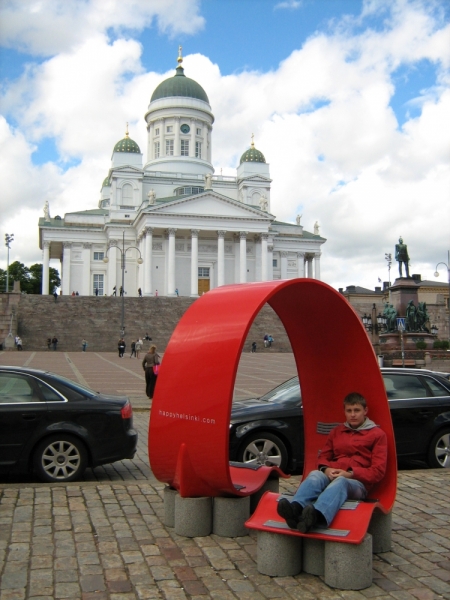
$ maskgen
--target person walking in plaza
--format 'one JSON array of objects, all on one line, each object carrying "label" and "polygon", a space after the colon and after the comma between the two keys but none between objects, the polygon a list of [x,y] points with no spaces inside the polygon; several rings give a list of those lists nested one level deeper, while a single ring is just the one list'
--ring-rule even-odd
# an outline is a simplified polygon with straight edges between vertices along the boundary
[{"label": "person walking in plaza", "polygon": [[87,341],[83,338],[82,342],[81,346],[82,344],[82,352],[86,352],[86,350],[88,345]]},{"label": "person walking in plaza", "polygon": [[146,388],[146,393],[147,397],[151,400],[153,399],[154,392],[157,379],[157,376],[154,371],[156,370],[155,367],[160,364],[160,357],[156,351],[156,345],[151,345],[148,351],[143,360],[142,365],[145,372]]},{"label": "person walking in plaza", "polygon": [[52,339],[51,342],[53,350],[54,351],[58,350],[57,349],[57,346],[58,340],[55,335]]},{"label": "person walking in plaza", "polygon": [[22,340],[18,335],[17,337],[16,346],[18,351],[22,351]]},{"label": "person walking in plaza", "polygon": [[277,506],[278,515],[284,519],[290,528],[306,533],[317,526],[324,527],[330,526],[336,514],[347,499],[364,500],[372,487],[383,479],[387,465],[387,437],[380,427],[366,417],[368,410],[365,398],[357,393],[349,393],[344,400],[344,409],[346,421],[331,431],[318,458],[318,469],[310,472],[300,485],[290,502],[285,498],[280,499]]},{"label": "person walking in plaza", "polygon": [[126,344],[124,339],[123,337],[119,340],[118,344],[118,348],[119,358],[122,358],[124,355]]},{"label": "person walking in plaza", "polygon": [[139,359],[140,352],[142,348],[143,344],[142,340],[140,339],[138,339],[135,344],[135,346],[136,358]]},{"label": "person walking in plaza", "polygon": [[138,296],[141,297],[142,297],[142,290],[139,286],[138,291]]},{"label": "person walking in plaza", "polygon": [[115,296],[116,296],[117,289],[115,285],[113,288],[113,290],[112,295]]},{"label": "person walking in plaza", "polygon": [[257,345],[256,342],[252,342],[251,347],[251,353],[256,353],[256,349]]},{"label": "person walking in plaza", "polygon": [[130,358],[134,357],[133,356],[133,354],[136,358],[136,345],[135,341],[132,341],[131,346],[131,351]]},{"label": "person walking in plaza", "polygon": [[47,349],[50,350],[51,348],[51,344],[52,342],[51,338],[47,338]]}]

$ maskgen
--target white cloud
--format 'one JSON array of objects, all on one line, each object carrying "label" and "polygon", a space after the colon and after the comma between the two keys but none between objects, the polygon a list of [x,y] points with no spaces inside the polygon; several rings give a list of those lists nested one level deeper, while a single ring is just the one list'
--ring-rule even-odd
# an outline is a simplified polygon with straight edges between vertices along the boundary
[{"label": "white cloud", "polygon": [[[243,151],[249,147],[251,132],[270,165],[273,180],[271,210],[279,219],[294,221],[296,213],[303,213],[302,224],[311,232],[317,219],[328,242],[323,247],[322,278],[337,287],[352,284],[375,287],[378,277],[388,280],[384,252],[392,252],[400,234],[409,246],[413,272],[421,272],[424,278],[432,278],[436,262],[445,259],[448,240],[450,174],[449,159],[450,146],[445,124],[450,118],[449,61],[448,41],[450,29],[421,3],[398,1],[391,10],[391,2],[365,3],[365,12],[385,10],[386,27],[354,34],[349,18],[334,32],[316,35],[290,54],[274,72],[245,72],[222,77],[220,66],[198,53],[184,57],[185,74],[199,82],[207,91],[215,117],[213,145],[214,166],[227,174],[233,174]],[[45,200],[49,197],[52,214],[96,207],[101,183],[108,170],[113,144],[122,137],[126,120],[130,122],[130,135],[146,153],[146,131],[143,119],[152,91],[163,78],[173,75],[144,71],[140,62],[141,46],[131,38],[121,38],[111,43],[97,26],[92,34],[88,27],[76,46],[67,43],[58,55],[32,68],[6,91],[3,104],[13,113],[18,125],[14,130],[0,121],[0,139],[10,152],[0,170],[7,192],[0,197],[8,228],[16,234],[15,249],[22,248],[22,256],[30,256],[29,231],[34,227]],[[420,96],[421,113],[399,127],[390,103],[395,91],[393,73],[399,65],[412,65],[425,58],[436,64],[437,77],[431,93]],[[54,137],[62,159],[79,158],[80,164],[65,170],[63,163],[34,166],[31,160],[32,147],[44,137]],[[25,241],[19,237],[21,214],[33,220]],[[87,2],[88,8],[99,16],[101,3]],[[41,260],[36,242],[32,261]],[[45,25],[35,36],[44,37]],[[25,29],[17,38],[25,39]]]},{"label": "white cloud", "polygon": [[299,0],[288,0],[277,3],[274,7],[274,10],[283,9],[289,9],[294,10],[298,9],[302,6],[302,2]]},{"label": "white cloud", "polygon": [[85,42],[92,37],[112,29],[118,34],[128,30],[141,31],[156,24],[158,30],[171,36],[181,34],[194,34],[204,27],[204,19],[199,13],[200,0],[116,0],[7,0],[1,3],[0,15],[3,25],[0,31],[0,45],[17,49],[39,55],[49,56],[66,51]]}]

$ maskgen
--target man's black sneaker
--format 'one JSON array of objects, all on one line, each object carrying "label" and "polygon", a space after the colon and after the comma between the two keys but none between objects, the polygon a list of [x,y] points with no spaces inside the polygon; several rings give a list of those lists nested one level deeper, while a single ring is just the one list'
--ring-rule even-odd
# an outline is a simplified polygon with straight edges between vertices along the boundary
[{"label": "man's black sneaker", "polygon": [[297,525],[300,519],[302,513],[303,507],[299,503],[295,502],[290,502],[285,498],[281,498],[278,502],[277,507],[277,511],[278,515],[282,517],[286,522],[291,529],[297,529]]},{"label": "man's black sneaker", "polygon": [[318,513],[313,505],[308,505],[303,509],[301,517],[298,522],[297,527],[298,531],[302,533],[306,533],[315,527],[318,519]]}]

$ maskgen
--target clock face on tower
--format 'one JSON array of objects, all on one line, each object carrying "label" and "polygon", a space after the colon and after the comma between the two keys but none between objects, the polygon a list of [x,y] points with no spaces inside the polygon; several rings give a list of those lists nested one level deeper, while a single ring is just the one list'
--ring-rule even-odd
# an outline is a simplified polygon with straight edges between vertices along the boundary
[{"label": "clock face on tower", "polygon": [[189,125],[185,124],[182,124],[180,128],[182,133],[186,134],[189,133],[190,129]]}]

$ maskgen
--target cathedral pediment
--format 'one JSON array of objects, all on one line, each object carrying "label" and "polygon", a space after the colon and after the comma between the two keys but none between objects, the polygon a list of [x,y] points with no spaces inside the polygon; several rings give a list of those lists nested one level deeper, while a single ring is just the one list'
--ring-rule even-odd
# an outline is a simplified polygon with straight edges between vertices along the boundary
[{"label": "cathedral pediment", "polygon": [[271,183],[272,180],[268,177],[266,177],[260,174],[254,174],[256,175],[252,175],[240,178],[240,180],[238,181],[253,182],[251,183],[258,182],[267,183]]},{"label": "cathedral pediment", "polygon": [[143,169],[138,168],[131,165],[125,165],[123,166],[115,167],[111,172],[112,177],[113,176],[118,176],[126,174],[136,174],[143,175]]},{"label": "cathedral pediment", "polygon": [[182,197],[165,201],[156,201],[156,204],[146,207],[145,212],[148,213],[166,215],[194,215],[199,217],[218,216],[230,218],[243,219],[249,219],[253,220],[258,219],[270,222],[274,221],[274,216],[254,206],[243,204],[243,203],[209,190],[199,194],[187,197]]}]

